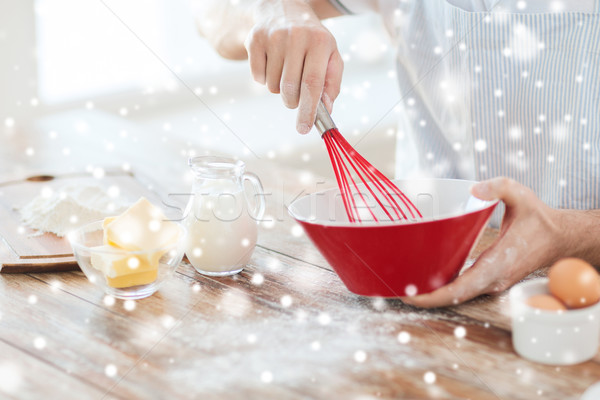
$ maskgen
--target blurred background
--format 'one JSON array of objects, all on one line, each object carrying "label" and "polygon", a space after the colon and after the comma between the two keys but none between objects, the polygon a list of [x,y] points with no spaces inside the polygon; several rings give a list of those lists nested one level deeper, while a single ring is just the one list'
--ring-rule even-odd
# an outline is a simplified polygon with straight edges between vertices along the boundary
[{"label": "blurred background", "polygon": [[[197,33],[189,2],[185,0],[0,0],[0,156],[13,161],[13,173],[51,164],[53,158],[67,157],[73,171],[114,165],[132,169],[151,158],[160,170],[160,152],[177,152],[182,163],[173,170],[185,169],[188,156],[211,153],[232,155],[245,160],[268,159],[280,165],[298,167],[323,176],[332,176],[324,144],[314,130],[304,137],[295,132],[295,111],[284,107],[279,95],[272,94],[252,80],[247,63],[228,61],[219,57]],[[334,107],[334,119],[350,142],[378,168],[393,176],[396,128],[393,108],[399,99],[395,76],[392,46],[377,15],[338,17],[324,22],[336,37],[345,65],[342,91]],[[81,144],[94,148],[94,155],[78,156]]]}]

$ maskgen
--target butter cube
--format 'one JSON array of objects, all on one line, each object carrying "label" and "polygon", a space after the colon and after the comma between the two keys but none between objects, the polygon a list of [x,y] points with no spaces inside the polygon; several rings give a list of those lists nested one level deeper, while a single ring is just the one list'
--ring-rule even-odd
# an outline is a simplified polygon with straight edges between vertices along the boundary
[{"label": "butter cube", "polygon": [[108,252],[115,247],[109,245],[105,245],[92,248],[91,263],[93,267],[101,271],[106,277],[109,286],[117,288],[148,284],[156,280],[161,253],[157,252],[141,255],[126,255]]},{"label": "butter cube", "polygon": [[102,227],[103,229],[103,244],[105,245],[109,245],[107,236],[106,231],[107,226],[117,218],[115,217],[106,217],[103,221]]},{"label": "butter cube", "polygon": [[[92,249],[91,263],[93,267],[101,271],[105,277],[110,287],[120,288],[148,284],[154,282],[158,275],[159,260],[166,251],[156,251],[156,249],[165,247],[174,244],[179,238],[180,230],[176,224],[167,220],[161,210],[150,203],[147,199],[142,197],[121,215],[114,217],[105,218],[102,225],[103,229],[103,245]],[[116,249],[137,252],[148,251],[143,254],[121,254],[110,251]]]},{"label": "butter cube", "polygon": [[106,226],[103,225],[105,233],[105,243],[114,246],[124,249],[135,251],[160,248],[174,243],[178,240],[179,230],[176,224],[167,220],[161,210],[150,203],[146,198],[142,197],[134,204],[122,214],[109,221],[104,221]]},{"label": "butter cube", "polygon": [[106,277],[109,286],[116,288],[125,288],[140,285],[148,284],[154,282],[157,278],[157,269],[149,271],[126,275],[114,278]]}]

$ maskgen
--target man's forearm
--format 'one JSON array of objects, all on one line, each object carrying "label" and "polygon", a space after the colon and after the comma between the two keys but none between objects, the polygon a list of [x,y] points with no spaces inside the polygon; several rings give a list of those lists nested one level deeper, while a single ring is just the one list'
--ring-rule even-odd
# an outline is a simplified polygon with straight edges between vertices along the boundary
[{"label": "man's forearm", "polygon": [[276,15],[276,9],[285,7],[284,3],[297,2],[308,4],[316,15],[321,19],[329,18],[342,15],[328,0],[242,0],[235,3],[227,0],[197,0],[193,3],[196,11],[196,23],[200,34],[206,38],[220,55],[227,59],[241,60],[247,58],[247,53],[243,43],[252,28],[256,23],[256,14],[263,15],[271,13]]},{"label": "man's forearm", "polygon": [[565,241],[563,244],[565,249],[568,253],[573,253],[567,255],[582,258],[596,266],[600,266],[600,210],[561,210],[562,216],[562,220],[561,227],[565,227],[563,237]]}]

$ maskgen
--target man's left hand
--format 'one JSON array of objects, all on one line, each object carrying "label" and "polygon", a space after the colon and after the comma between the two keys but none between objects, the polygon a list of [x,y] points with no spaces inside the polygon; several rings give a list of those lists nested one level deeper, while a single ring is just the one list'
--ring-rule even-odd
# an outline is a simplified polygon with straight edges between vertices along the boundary
[{"label": "man's left hand", "polygon": [[538,199],[532,190],[508,178],[496,178],[475,184],[471,191],[474,196],[484,200],[500,199],[507,205],[499,234],[493,245],[483,252],[473,265],[452,282],[430,293],[402,298],[405,303],[427,308],[458,304],[483,294],[494,294],[502,292],[538,268],[550,265],[564,254],[564,248],[560,223],[562,211],[551,208]]}]

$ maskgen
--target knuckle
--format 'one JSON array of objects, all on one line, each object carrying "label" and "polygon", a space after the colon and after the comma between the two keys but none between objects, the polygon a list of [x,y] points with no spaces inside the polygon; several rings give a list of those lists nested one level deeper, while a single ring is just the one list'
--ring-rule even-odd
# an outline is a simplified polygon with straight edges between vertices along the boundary
[{"label": "knuckle", "polygon": [[294,97],[298,96],[299,92],[297,84],[293,82],[287,81],[285,81],[281,83],[281,85],[282,93],[287,96]]},{"label": "knuckle", "polygon": [[275,94],[280,93],[280,89],[279,85],[275,82],[269,81],[267,83],[267,87],[270,92]]},{"label": "knuckle", "polygon": [[345,64],[343,59],[341,55],[337,50],[336,53],[336,58],[335,56],[336,61],[338,64],[341,72],[344,70]]},{"label": "knuckle", "polygon": [[293,42],[305,37],[307,30],[305,27],[301,26],[291,26],[293,27],[289,27],[287,31],[289,36],[292,41]]},{"label": "knuckle", "polygon": [[449,293],[449,295],[444,302],[449,305],[455,305],[460,304],[466,301],[469,297],[467,293],[462,290],[457,290],[454,288],[455,290],[451,290],[451,296]]},{"label": "knuckle", "polygon": [[274,28],[269,30],[268,35],[268,40],[271,45],[278,45],[288,40],[287,39],[288,34],[287,30],[279,28]]},{"label": "knuckle", "polygon": [[497,184],[503,192],[507,193],[509,192],[523,199],[523,205],[530,207],[535,203],[536,203],[537,197],[534,191],[527,187],[521,184],[515,180],[507,177],[500,177]]},{"label": "knuckle", "polygon": [[316,28],[311,31],[311,43],[314,44],[319,45],[330,44],[332,40],[332,36],[331,35],[326,29],[322,28]]},{"label": "knuckle", "polygon": [[249,57],[251,57],[258,49],[258,45],[255,39],[249,35],[245,38],[244,45],[248,53]]},{"label": "knuckle", "polygon": [[501,188],[506,189],[510,188],[514,183],[515,182],[511,179],[506,177],[502,177],[498,178],[498,184]]},{"label": "knuckle", "polygon": [[293,109],[298,106],[299,96],[299,92],[298,87],[296,84],[289,82],[285,82],[281,84],[281,91],[284,104],[287,108]]},{"label": "knuckle", "polygon": [[263,30],[253,27],[249,32],[246,37],[245,42],[246,46],[248,49],[255,48],[259,46],[260,46],[263,41],[263,38],[264,34]]},{"label": "knuckle", "polygon": [[335,100],[340,93],[340,89],[341,90],[339,85],[335,85],[333,86],[329,86],[328,90],[331,100]]},{"label": "knuckle", "polygon": [[492,294],[499,294],[505,291],[506,290],[510,287],[510,283],[508,281],[504,280],[499,280],[492,286],[489,292]]},{"label": "knuckle", "polygon": [[298,43],[305,43],[312,47],[332,44],[335,40],[328,30],[321,26],[299,26],[297,25],[289,27],[286,31],[286,40],[290,40],[291,44]]},{"label": "knuckle", "polygon": [[464,296],[456,296],[452,298],[451,306],[452,305],[458,305],[463,303],[464,301],[465,303],[466,297]]},{"label": "knuckle", "polygon": [[523,198],[523,202],[526,206],[530,206],[527,208],[532,208],[536,210],[537,211],[542,211],[537,207],[538,199],[536,195],[532,190],[528,188],[523,188],[519,193]]},{"label": "knuckle", "polygon": [[323,78],[319,75],[314,73],[310,73],[305,76],[303,76],[302,81],[303,86],[310,90],[313,89],[321,89],[323,85]]}]

